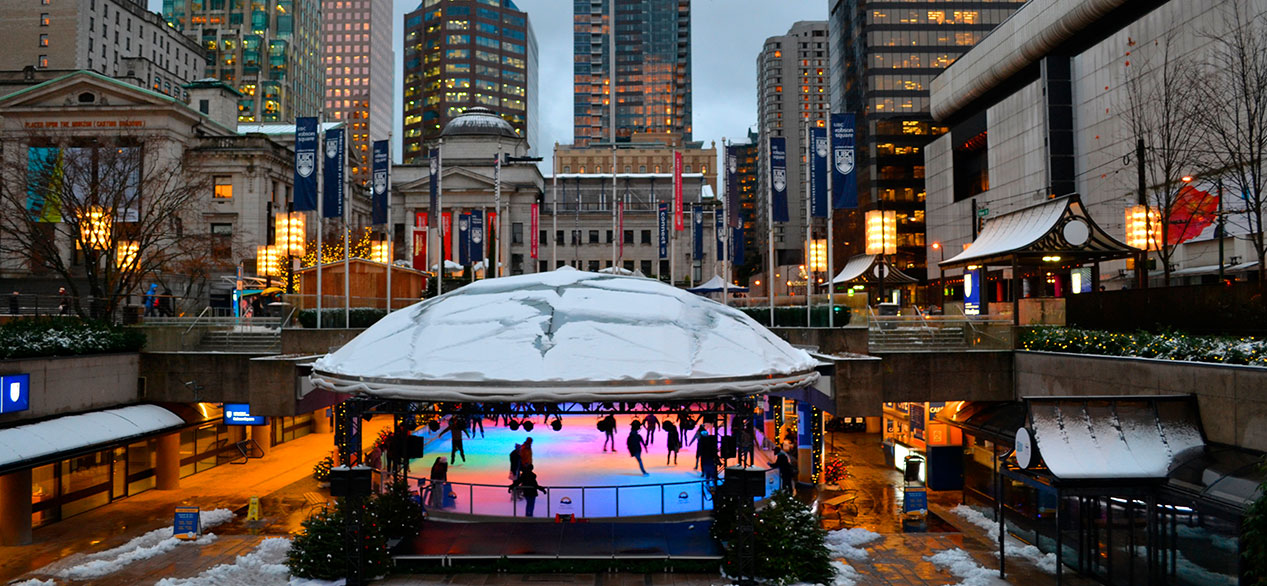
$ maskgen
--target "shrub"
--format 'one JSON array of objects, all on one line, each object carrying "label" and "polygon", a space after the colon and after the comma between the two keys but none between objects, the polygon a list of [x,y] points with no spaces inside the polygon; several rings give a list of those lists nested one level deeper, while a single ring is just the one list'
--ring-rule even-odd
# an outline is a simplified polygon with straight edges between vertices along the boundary
[{"label": "shrub", "polygon": [[0,359],[26,358],[31,357],[84,355],[117,352],[138,352],[145,344],[145,335],[138,331],[98,321],[86,321],[75,318],[38,318],[11,321],[0,327]]},{"label": "shrub", "polygon": [[[386,309],[368,308],[351,308],[349,313],[350,317],[349,328],[368,328],[386,315]],[[345,314],[342,308],[332,309],[322,308],[322,326],[328,328],[332,327],[339,328],[345,327]],[[306,328],[317,328],[317,310],[303,310],[298,313],[298,319],[301,325]]]},{"label": "shrub", "polygon": [[381,520],[383,533],[389,539],[402,539],[418,535],[422,527],[423,513],[420,502],[415,499],[406,482],[394,482],[388,485],[386,492],[376,496],[371,502],[376,518]]},{"label": "shrub", "polygon": [[1123,333],[1063,327],[1044,327],[1026,330],[1020,337],[1020,348],[1029,350],[1115,356],[1125,356],[1259,366],[1267,366],[1267,340],[1214,336],[1194,336],[1172,332],[1153,334],[1144,332]]},{"label": "shrub", "polygon": [[[806,310],[804,306],[795,307],[783,306],[774,308],[774,326],[770,325],[770,311],[768,307],[753,307],[735,308],[767,327],[806,327]],[[814,306],[810,312],[810,327],[828,327],[827,306]],[[836,306],[833,322],[836,327],[842,327],[848,324],[850,320],[850,309],[846,306]]]},{"label": "shrub", "polygon": [[[818,584],[831,583],[835,575],[826,541],[826,533],[821,527],[818,519],[809,507],[797,499],[791,491],[778,491],[766,508],[756,514],[754,544],[756,578],[776,584],[811,583]],[[714,536],[727,544],[722,568],[730,575],[734,575],[734,569],[738,567],[738,549],[733,542],[737,516],[742,508],[732,499],[718,498],[715,510]]]}]

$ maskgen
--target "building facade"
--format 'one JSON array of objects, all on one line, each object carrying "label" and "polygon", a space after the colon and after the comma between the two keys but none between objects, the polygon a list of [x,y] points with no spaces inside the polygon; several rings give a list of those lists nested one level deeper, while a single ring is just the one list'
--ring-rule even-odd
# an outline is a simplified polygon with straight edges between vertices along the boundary
[{"label": "building facade", "polygon": [[926,277],[925,228],[925,174],[923,149],[931,140],[947,132],[946,126],[934,122],[929,110],[929,85],[934,77],[976,44],[1024,3],[1020,1],[982,2],[929,2],[913,8],[906,2],[863,0],[833,0],[830,5],[829,23],[831,110],[857,113],[857,154],[859,213],[836,214],[838,232],[851,244],[838,244],[836,259],[864,253],[861,212],[880,208],[897,212],[897,250],[894,262],[898,269],[918,279]]},{"label": "building facade", "polygon": [[563,174],[611,173],[614,164],[617,174],[673,174],[674,153],[681,153],[683,158],[683,172],[687,174],[697,173],[703,175],[706,183],[716,192],[717,184],[717,152],[715,143],[704,149],[701,143],[684,143],[678,135],[635,134],[628,142],[617,142],[614,154],[609,142],[595,143],[586,148],[569,145],[555,145],[555,167]]},{"label": "building facade", "polygon": [[[737,270],[735,274],[743,282],[744,276],[754,274],[763,263],[759,255],[760,250],[758,229],[759,221],[759,202],[764,200],[758,194],[758,179],[759,139],[757,133],[750,129],[746,139],[731,144],[730,148],[736,159],[735,182],[734,187],[738,194],[740,224],[742,228],[742,257],[735,251],[734,259]],[[734,201],[728,196],[727,201]]]},{"label": "building facade", "polygon": [[[794,24],[785,35],[767,38],[757,58],[758,118],[758,203],[754,252],[761,258],[763,267],[769,263],[767,243],[770,236],[769,198],[770,194],[769,141],[772,136],[786,139],[787,159],[786,185],[789,221],[773,223],[773,236],[776,266],[803,265],[806,236],[808,189],[805,183],[808,176],[805,154],[809,128],[826,128],[829,110],[827,22],[821,21],[802,21]],[[815,232],[825,239],[825,221]]]},{"label": "building facade", "polygon": [[349,171],[356,185],[363,190],[369,177],[371,141],[388,139],[392,127],[394,102],[394,83],[393,22],[390,3],[367,0],[324,0],[322,4],[322,43],[324,54],[325,85],[324,114],[326,120],[345,122],[348,133]]},{"label": "building facade", "polygon": [[[640,133],[667,133],[680,135],[689,143],[692,135],[690,0],[574,0],[573,33],[574,45],[574,143],[580,147],[598,141],[619,141]],[[611,90],[613,62],[616,70],[614,109]],[[610,26],[613,9],[616,25],[614,32]]]},{"label": "building facade", "polygon": [[163,16],[169,25],[200,44],[206,52],[206,59],[197,77],[220,79],[243,94],[238,103],[239,120],[248,123],[292,122],[298,116],[316,116],[324,104],[321,35],[321,6],[319,0],[281,0],[274,3],[251,2],[196,2],[189,0],[163,0]]},{"label": "building facade", "polygon": [[538,138],[537,122],[537,43],[527,13],[519,10],[512,0],[427,0],[405,15],[404,46],[404,80],[403,163],[419,164],[426,158],[427,144],[439,138],[449,122],[473,106],[487,107],[500,114],[527,143],[530,153],[535,151]]},{"label": "building facade", "polygon": [[182,85],[203,76],[204,53],[200,44],[169,27],[160,16],[147,10],[145,3],[137,0],[97,0],[90,2],[17,2],[6,4],[4,18],[0,20],[0,33],[6,40],[5,54],[0,59],[0,69],[20,70],[28,66],[44,70],[91,70],[107,76],[136,78],[141,86],[166,94],[184,98]]}]

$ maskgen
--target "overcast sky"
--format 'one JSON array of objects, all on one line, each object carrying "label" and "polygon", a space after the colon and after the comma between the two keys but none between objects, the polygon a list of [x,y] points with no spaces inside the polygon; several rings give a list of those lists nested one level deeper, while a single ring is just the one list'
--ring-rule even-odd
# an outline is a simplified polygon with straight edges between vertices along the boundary
[{"label": "overcast sky", "polygon": [[[704,143],[744,137],[749,127],[757,122],[755,58],[766,38],[786,33],[793,23],[800,20],[826,20],[828,0],[692,0],[693,139]],[[548,174],[553,143],[568,144],[572,142],[572,0],[514,0],[518,7],[528,13],[539,46],[538,111],[540,136],[534,145],[539,154],[547,159],[541,167]],[[403,15],[419,6],[419,0],[393,0],[395,10],[393,35],[396,54],[395,76],[396,92],[395,136],[400,137],[403,53]],[[151,10],[161,11],[161,0],[149,0]],[[399,140],[393,147],[399,161]]]}]

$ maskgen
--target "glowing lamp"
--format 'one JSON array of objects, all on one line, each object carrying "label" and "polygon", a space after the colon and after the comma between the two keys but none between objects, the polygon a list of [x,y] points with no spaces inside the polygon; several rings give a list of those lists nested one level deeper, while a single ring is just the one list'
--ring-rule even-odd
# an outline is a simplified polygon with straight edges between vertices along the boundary
[{"label": "glowing lamp", "polygon": [[370,258],[371,261],[385,264],[390,262],[390,246],[387,241],[371,243]]},{"label": "glowing lamp", "polygon": [[818,272],[823,272],[827,270],[827,260],[826,239],[810,240],[809,263],[809,267],[811,271]]},{"label": "glowing lamp", "polygon": [[865,217],[866,247],[865,252],[869,255],[890,255],[896,253],[896,211],[890,211],[872,210],[867,212]]},{"label": "glowing lamp", "polygon": [[139,243],[135,241],[120,241],[116,248],[116,267],[121,270],[128,271],[136,268],[139,255]]},{"label": "glowing lamp", "polygon": [[259,276],[279,276],[281,273],[281,256],[274,246],[257,246],[256,271]]},{"label": "glowing lamp", "polygon": [[1142,205],[1136,205],[1126,209],[1125,214],[1126,236],[1126,245],[1143,250],[1156,250],[1160,237],[1161,224],[1159,211],[1155,208]]},{"label": "glowing lamp", "polygon": [[303,256],[305,252],[305,221],[303,213],[295,212],[286,214],[280,214],[275,217],[275,248],[281,256]]},{"label": "glowing lamp", "polygon": [[112,218],[108,210],[102,207],[90,206],[86,210],[80,224],[81,239],[84,245],[91,249],[102,250],[109,248],[111,236]]}]

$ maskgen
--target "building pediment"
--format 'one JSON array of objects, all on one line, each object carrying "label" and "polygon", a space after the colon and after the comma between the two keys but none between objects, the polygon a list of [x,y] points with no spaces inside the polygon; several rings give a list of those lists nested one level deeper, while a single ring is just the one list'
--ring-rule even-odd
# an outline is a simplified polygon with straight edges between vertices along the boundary
[{"label": "building pediment", "polygon": [[[71,125],[62,126],[61,121],[72,122],[67,119],[66,113],[81,113],[106,114],[112,111],[129,112],[146,109],[168,109],[177,107],[193,116],[198,116],[182,102],[171,97],[144,89],[88,71],[79,71],[39,84],[0,98],[0,111],[7,117],[20,117],[24,114],[39,115],[55,110],[60,114],[56,118],[57,127],[75,128]],[[55,121],[51,117],[47,122]]]},{"label": "building pediment", "polygon": [[[442,186],[445,191],[456,190],[467,191],[471,190],[494,189],[495,185],[493,178],[469,170],[461,167],[450,167],[442,170]],[[424,175],[420,179],[407,183],[395,186],[395,191],[404,192],[430,191],[430,175]]]}]

